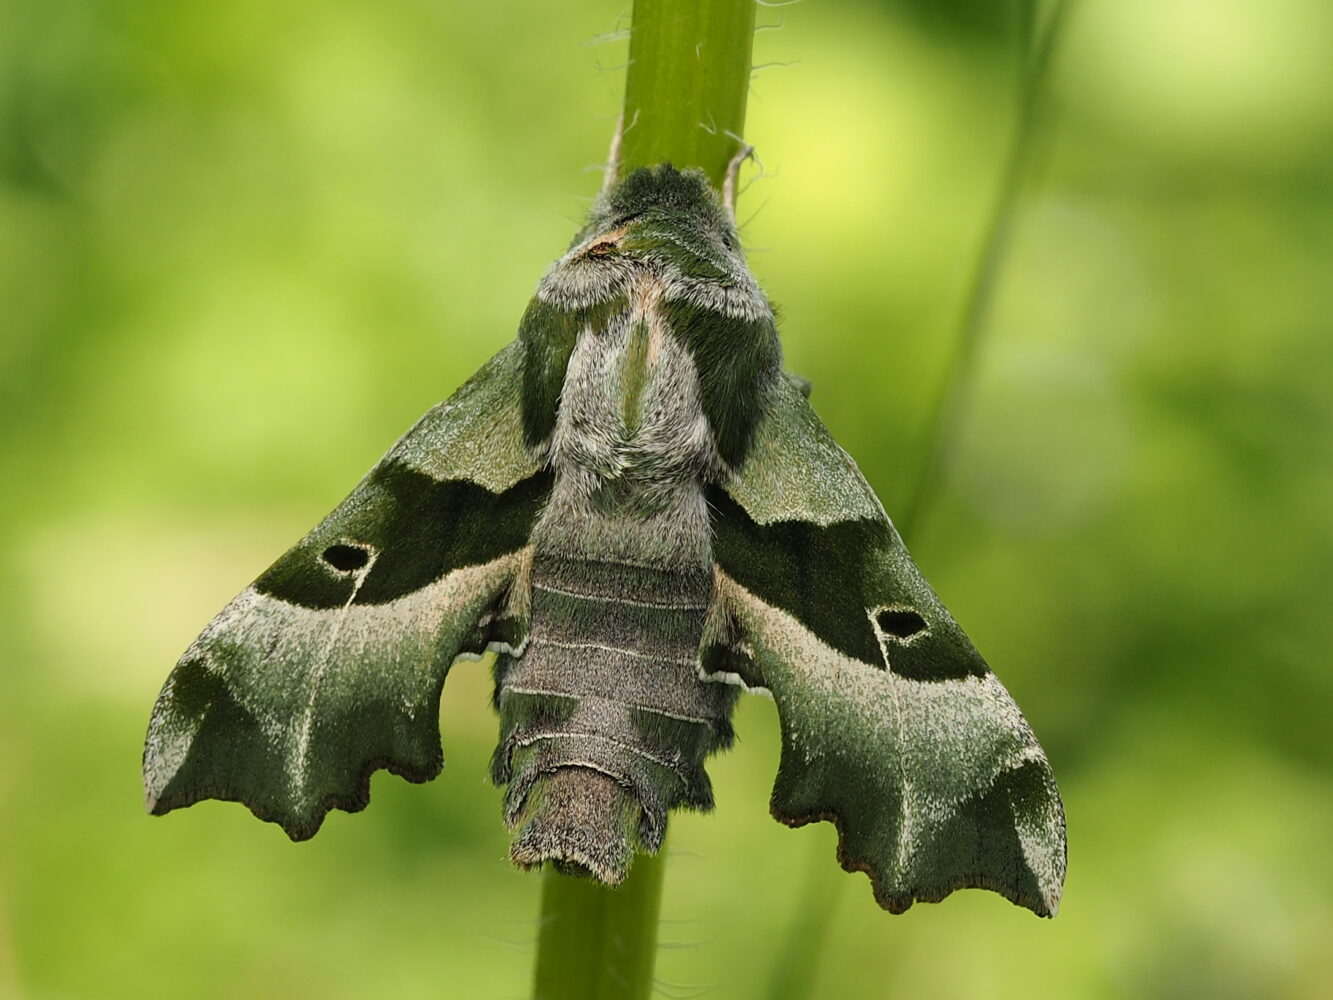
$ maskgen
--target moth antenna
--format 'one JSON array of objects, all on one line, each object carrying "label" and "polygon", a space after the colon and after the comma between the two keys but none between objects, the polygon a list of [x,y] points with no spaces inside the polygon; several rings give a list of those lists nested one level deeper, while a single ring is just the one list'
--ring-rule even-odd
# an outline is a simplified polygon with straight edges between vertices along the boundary
[{"label": "moth antenna", "polygon": [[603,182],[599,194],[599,200],[608,194],[615,181],[618,172],[621,147],[624,129],[623,111],[617,118],[616,125],[609,147],[607,160],[603,174]]},{"label": "moth antenna", "polygon": [[741,142],[741,147],[728,163],[723,186],[723,203],[733,226],[737,224],[736,211],[736,199],[737,193],[736,186],[740,168],[743,163],[754,156],[754,147],[742,140],[737,140]]},{"label": "moth antenna", "polygon": [[[739,173],[739,163],[735,164],[735,174],[728,173],[733,181],[733,190],[730,202],[732,209],[733,222],[739,230],[745,228],[759,213],[766,205],[767,201],[748,217],[746,223],[740,223],[736,220],[734,210],[735,204],[741,194],[745,193],[754,184],[758,181],[772,176],[776,176],[778,172],[770,173],[752,145],[748,156],[758,168],[758,173],[749,180],[743,187],[735,189],[734,182]],[[727,130],[725,134],[744,147],[748,145],[741,137]]]},{"label": "moth antenna", "polygon": [[611,140],[603,176],[603,183],[598,196],[598,200],[602,199],[614,185],[619,169],[621,147],[624,134],[630,130],[637,124],[639,113],[637,108],[629,124],[625,126],[623,112],[617,116],[617,124]]}]

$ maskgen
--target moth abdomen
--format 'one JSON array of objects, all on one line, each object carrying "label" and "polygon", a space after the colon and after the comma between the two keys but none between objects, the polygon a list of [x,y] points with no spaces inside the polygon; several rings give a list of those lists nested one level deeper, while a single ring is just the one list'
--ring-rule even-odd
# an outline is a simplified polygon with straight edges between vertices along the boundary
[{"label": "moth abdomen", "polygon": [[[664,834],[667,813],[672,807],[712,808],[712,791],[702,763],[708,754],[731,743],[730,713],[736,689],[701,681],[696,656],[712,594],[712,579],[703,569],[671,569],[622,561],[545,557],[538,551],[531,575],[531,618],[528,642],[521,657],[506,657],[497,681],[502,733],[492,772],[497,783],[507,783],[506,818],[517,831],[512,854],[517,863],[580,858],[588,852],[570,817],[584,808],[569,799],[575,786],[599,785],[590,795],[605,797],[607,790],[590,777],[554,777],[569,769],[587,769],[612,779],[637,806],[630,847],[655,852]],[[584,865],[605,881],[618,881],[625,871],[609,859],[622,858],[626,867],[633,855],[612,844],[599,855],[601,868]],[[619,845],[625,833],[602,831]]]}]

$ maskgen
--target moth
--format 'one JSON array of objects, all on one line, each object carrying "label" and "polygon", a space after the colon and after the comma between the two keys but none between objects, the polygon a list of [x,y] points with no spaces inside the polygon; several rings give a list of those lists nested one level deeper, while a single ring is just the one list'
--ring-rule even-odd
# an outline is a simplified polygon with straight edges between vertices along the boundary
[{"label": "moth", "polygon": [[541,280],[512,342],[408,432],[335,510],[220,612],[182,656],[155,702],[142,763],[148,810],[159,815],[206,798],[236,800],[298,841],[314,836],[330,809],[362,810],[377,768],[423,783],[442,771],[438,702],[451,664],[492,650],[499,739],[492,763],[518,867],[554,865],[613,885],[623,879],[637,851],[656,852],[673,808],[712,809],[705,758],[733,743],[730,714],[742,690],[770,693],[780,715],[783,745],[770,811],[791,827],[826,819],[837,825],[841,866],[868,873],[879,905],[895,913],[966,886],[991,889],[1044,917],[1056,913],[1065,869],[1064,814],[1049,764],[1019,709],[918,571],[872,489],[810,408],[804,381],[784,374],[773,309],[746,266],[731,209],[699,172],[663,166],[635,171],[602,191],[583,229]]}]

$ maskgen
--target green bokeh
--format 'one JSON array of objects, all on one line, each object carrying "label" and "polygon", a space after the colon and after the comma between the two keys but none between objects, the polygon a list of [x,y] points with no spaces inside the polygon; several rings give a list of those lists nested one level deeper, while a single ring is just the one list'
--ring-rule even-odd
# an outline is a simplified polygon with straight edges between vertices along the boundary
[{"label": "green bokeh", "polygon": [[[334,814],[313,842],[296,846],[234,805],[207,803],[160,821],[143,815],[137,765],[149,707],[171,663],[209,617],[339,499],[401,431],[509,339],[537,277],[565,245],[595,186],[623,85],[624,41],[581,44],[615,29],[624,2],[493,4],[2,0],[0,19],[0,551],[6,588],[0,619],[0,997],[509,997],[527,990],[539,881],[513,871],[486,762],[496,735],[484,669],[460,666],[445,688],[445,776],[422,788],[379,774],[366,814]],[[1054,67],[1047,139],[1021,203],[964,423],[934,503],[910,540],[924,570],[1023,707],[1050,754],[1070,814],[1070,874],[1062,915],[1048,924],[988,893],[963,893],[895,919],[875,908],[864,879],[837,870],[831,827],[787,831],[766,816],[778,742],[772,703],[750,698],[737,715],[741,745],[712,764],[718,812],[674,818],[659,974],[669,991],[763,998],[808,874],[843,884],[816,971],[820,996],[1318,998],[1333,980],[1333,740],[1333,517],[1333,8],[1306,0],[1082,0]],[[1012,125],[1020,12],[997,4],[825,1],[760,11],[756,63],[781,63],[755,75],[747,131],[768,170],[740,202],[754,269],[782,309],[788,366],[814,380],[814,404],[893,510],[901,506]]]}]

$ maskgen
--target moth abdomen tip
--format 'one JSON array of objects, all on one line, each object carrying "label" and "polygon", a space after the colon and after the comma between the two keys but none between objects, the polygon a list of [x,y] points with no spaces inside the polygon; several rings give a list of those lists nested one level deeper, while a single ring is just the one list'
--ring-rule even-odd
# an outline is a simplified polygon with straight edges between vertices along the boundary
[{"label": "moth abdomen tip", "polygon": [[641,806],[635,798],[613,778],[595,769],[566,765],[540,777],[529,792],[515,824],[519,829],[509,851],[512,862],[520,868],[531,869],[550,861],[563,873],[593,878],[605,884],[616,885],[625,879],[638,845],[637,829]]}]

